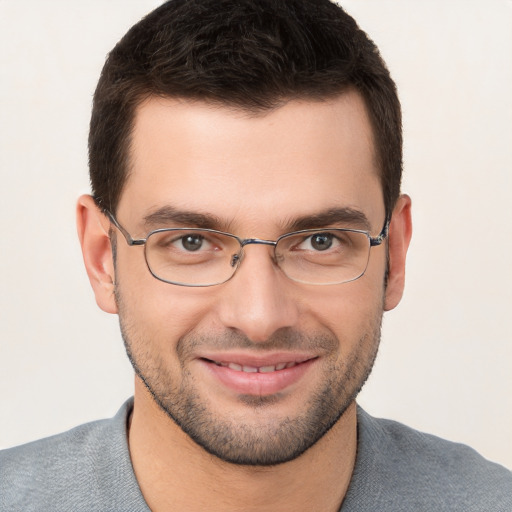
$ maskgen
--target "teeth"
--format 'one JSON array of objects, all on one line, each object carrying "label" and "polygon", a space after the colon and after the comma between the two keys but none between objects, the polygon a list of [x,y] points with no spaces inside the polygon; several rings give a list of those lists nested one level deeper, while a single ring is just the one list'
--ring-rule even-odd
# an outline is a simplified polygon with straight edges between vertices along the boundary
[{"label": "teeth", "polygon": [[243,365],[231,362],[229,363],[225,362],[213,361],[217,366],[227,367],[235,371],[242,371],[248,373],[268,373],[285,369],[293,367],[297,365],[297,362],[280,363],[273,365],[258,367]]}]

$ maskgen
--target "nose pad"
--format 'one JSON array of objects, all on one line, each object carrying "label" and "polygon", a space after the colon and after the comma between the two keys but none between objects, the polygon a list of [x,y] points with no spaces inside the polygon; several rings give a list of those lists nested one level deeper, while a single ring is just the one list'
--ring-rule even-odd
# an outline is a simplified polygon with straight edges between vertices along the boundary
[{"label": "nose pad", "polygon": [[243,258],[243,251],[241,250],[240,252],[232,255],[230,263],[233,268],[238,268]]}]

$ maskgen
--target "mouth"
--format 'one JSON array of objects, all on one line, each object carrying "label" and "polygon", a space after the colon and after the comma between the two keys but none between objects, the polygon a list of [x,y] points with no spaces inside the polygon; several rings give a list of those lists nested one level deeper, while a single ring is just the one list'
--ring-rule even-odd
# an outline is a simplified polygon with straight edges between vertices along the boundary
[{"label": "mouth", "polygon": [[293,361],[285,362],[281,362],[272,365],[254,366],[236,363],[237,362],[215,361],[205,360],[222,367],[226,367],[232,370],[240,372],[253,373],[269,373],[286,369],[292,368],[298,364],[300,364],[304,361],[298,362]]},{"label": "mouth", "polygon": [[205,369],[224,387],[238,394],[261,396],[266,396],[282,392],[301,381],[309,370],[317,361],[319,357],[282,355],[264,359],[241,356],[217,357],[203,357],[199,359]]}]

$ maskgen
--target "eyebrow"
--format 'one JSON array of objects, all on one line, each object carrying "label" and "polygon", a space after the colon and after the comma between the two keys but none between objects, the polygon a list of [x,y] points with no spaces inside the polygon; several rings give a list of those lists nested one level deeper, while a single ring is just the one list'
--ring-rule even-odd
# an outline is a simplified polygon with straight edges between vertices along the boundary
[{"label": "eyebrow", "polygon": [[[371,231],[371,226],[367,217],[362,211],[348,207],[332,208],[313,214],[301,216],[284,222],[282,226],[283,233],[308,229],[313,229],[336,225],[338,226]],[[209,213],[201,213],[178,209],[170,205],[166,205],[144,216],[143,221],[144,227],[150,230],[167,226],[199,227],[205,229],[211,229],[229,232],[233,221],[223,221],[218,217]]]},{"label": "eyebrow", "polygon": [[367,217],[362,211],[347,207],[331,208],[321,212],[311,215],[307,215],[293,219],[286,225],[286,230],[291,231],[298,231],[306,229],[313,229],[336,225],[356,229],[362,229],[367,231],[371,231],[371,225]]},{"label": "eyebrow", "polygon": [[190,227],[198,227],[206,229],[211,229],[220,230],[223,225],[222,221],[216,216],[211,214],[187,211],[178,209],[169,205],[166,205],[144,216],[143,223],[146,228],[151,229],[162,227],[166,225],[176,225]]}]

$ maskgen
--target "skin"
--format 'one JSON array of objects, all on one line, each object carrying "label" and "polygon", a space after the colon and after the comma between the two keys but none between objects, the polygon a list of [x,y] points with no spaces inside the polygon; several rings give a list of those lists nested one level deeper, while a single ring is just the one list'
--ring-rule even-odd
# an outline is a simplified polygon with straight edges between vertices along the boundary
[{"label": "skin", "polygon": [[[403,195],[393,211],[388,242],[372,249],[368,267],[361,279],[340,285],[317,286],[300,284],[287,279],[271,259],[269,246],[249,246],[235,278],[221,285],[205,288],[187,288],[159,282],[148,272],[141,247],[129,247],[118,233],[115,270],[109,237],[110,224],[88,195],[79,198],[78,229],[88,273],[99,306],[105,311],[118,314],[128,351],[137,371],[129,445],[135,473],[144,496],[152,510],[332,510],[338,510],[348,487],[357,446],[355,396],[370,372],[378,346],[382,313],[397,306],[403,292],[405,258],[411,234],[410,199]],[[116,217],[134,238],[143,238],[150,229],[173,225],[144,225],[144,217],[166,206],[216,217],[216,228],[247,238],[277,239],[295,218],[314,216],[333,208],[349,208],[365,214],[372,237],[380,233],[385,216],[381,187],[375,163],[372,134],[364,103],[356,92],[350,92],[325,102],[291,101],[279,109],[256,116],[205,103],[158,98],[149,100],[139,106],[135,120],[131,158],[132,170],[122,193]],[[258,361],[300,357],[310,360],[308,367],[289,385],[270,394],[256,382],[250,392],[241,393],[222,382],[204,359]],[[207,439],[192,440],[190,431],[200,420],[212,431],[232,433],[233,439],[216,443]],[[308,432],[324,422],[301,448],[290,452],[291,439],[307,438],[305,431],[293,430],[291,437],[284,434],[304,423]],[[194,406],[200,413],[190,425],[180,426]],[[277,452],[280,459],[265,467],[263,460]],[[390,266],[386,288],[383,283],[388,260]],[[329,407],[315,408],[321,396]],[[243,465],[232,463],[241,452]]]}]

